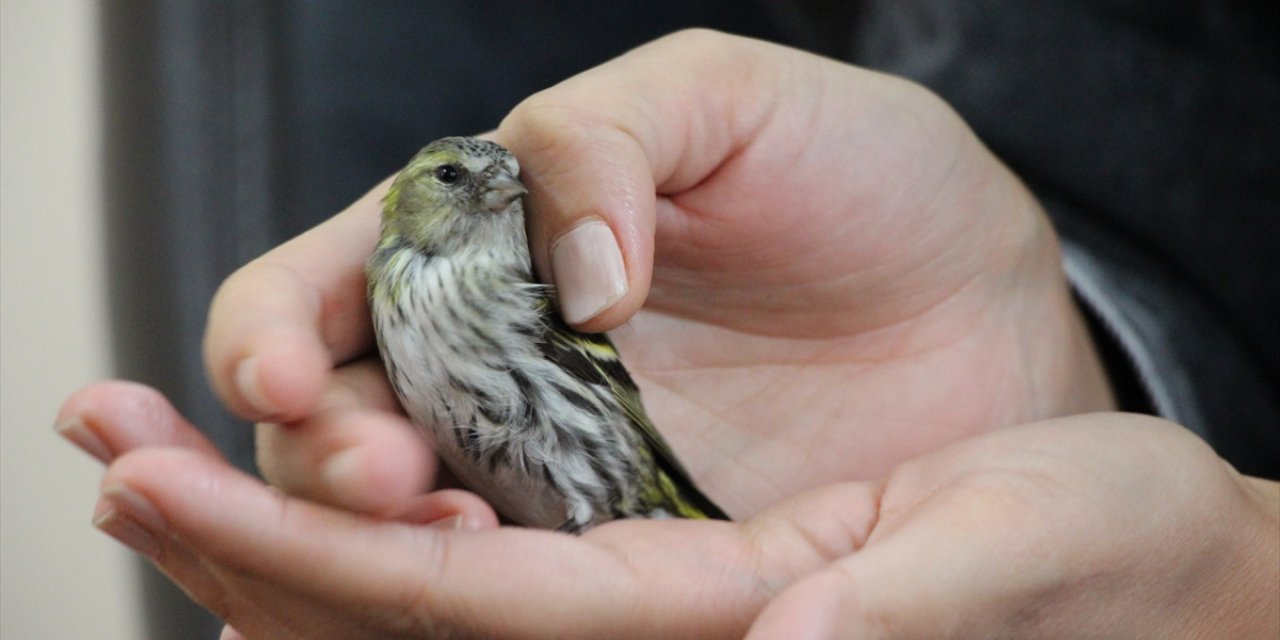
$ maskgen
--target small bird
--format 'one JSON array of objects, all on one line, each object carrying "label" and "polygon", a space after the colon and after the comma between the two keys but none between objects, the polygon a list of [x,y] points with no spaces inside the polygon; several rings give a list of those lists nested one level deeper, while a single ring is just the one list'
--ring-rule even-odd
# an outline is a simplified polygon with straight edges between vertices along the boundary
[{"label": "small bird", "polygon": [[433,440],[439,456],[464,485],[489,501],[499,513],[518,524],[575,533],[616,518],[648,517],[729,518],[699,491],[645,413],[637,388],[607,335],[577,332],[563,321],[552,304],[553,289],[534,280],[526,233],[518,161],[508,150],[489,140],[450,136],[433,142],[416,154],[395,180],[384,200],[380,241],[366,265],[369,302],[379,349],[391,382],[410,419]]}]

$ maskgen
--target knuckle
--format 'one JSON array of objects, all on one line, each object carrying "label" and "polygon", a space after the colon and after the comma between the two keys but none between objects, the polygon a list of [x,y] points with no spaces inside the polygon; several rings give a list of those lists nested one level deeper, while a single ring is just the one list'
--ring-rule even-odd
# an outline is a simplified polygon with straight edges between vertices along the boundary
[{"label": "knuckle", "polygon": [[699,27],[683,29],[662,37],[652,43],[655,47],[668,48],[692,51],[699,55],[710,55],[732,51],[750,40],[742,37],[732,35],[712,29]]},{"label": "knuckle", "polygon": [[590,140],[582,132],[593,128],[603,119],[593,110],[590,99],[580,99],[562,87],[554,87],[533,95],[518,104],[501,123],[500,130],[511,136],[518,157],[525,155],[573,159],[590,151]]}]

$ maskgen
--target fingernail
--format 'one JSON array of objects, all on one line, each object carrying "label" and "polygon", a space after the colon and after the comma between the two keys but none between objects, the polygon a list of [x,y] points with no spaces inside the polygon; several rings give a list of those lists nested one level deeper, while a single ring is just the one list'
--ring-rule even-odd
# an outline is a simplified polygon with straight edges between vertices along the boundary
[{"label": "fingernail", "polygon": [[141,555],[153,559],[158,559],[161,548],[156,536],[158,532],[164,531],[166,527],[163,518],[153,505],[140,495],[120,484],[104,489],[94,511],[93,522],[94,526]]},{"label": "fingernail", "polygon": [[322,477],[332,495],[345,506],[351,507],[366,502],[354,494],[356,486],[355,480],[362,464],[358,451],[354,449],[347,449],[331,455],[324,464],[322,471]]},{"label": "fingernail", "polygon": [[629,285],[621,252],[611,229],[604,221],[596,219],[577,226],[562,235],[553,242],[551,249],[551,264],[563,316],[567,323],[575,324],[589,320],[608,308],[628,293]]},{"label": "fingernail", "polygon": [[244,636],[228,624],[229,625],[224,625],[223,629],[219,637],[219,640],[245,640]]},{"label": "fingernail", "polygon": [[277,414],[278,410],[265,394],[260,384],[259,369],[260,362],[258,356],[251,356],[238,363],[235,372],[235,383],[243,399],[249,403],[253,409],[263,416],[271,416]]},{"label": "fingernail", "polygon": [[[465,524],[463,515],[459,514],[432,522],[428,527],[444,530],[458,530],[463,529]],[[475,528],[474,526],[469,528]]]},{"label": "fingernail", "polygon": [[77,416],[54,425],[55,431],[60,435],[85,452],[104,463],[110,463],[113,458],[113,454],[104,442]]}]

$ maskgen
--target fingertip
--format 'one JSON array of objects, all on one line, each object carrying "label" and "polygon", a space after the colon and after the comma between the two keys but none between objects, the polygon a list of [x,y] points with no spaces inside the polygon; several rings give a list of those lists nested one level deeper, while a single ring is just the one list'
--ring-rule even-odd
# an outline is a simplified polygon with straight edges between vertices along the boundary
[{"label": "fingertip", "polygon": [[54,432],[92,457],[108,465],[116,455],[112,445],[107,442],[94,426],[89,425],[86,415],[96,412],[100,407],[111,402],[120,390],[133,391],[136,385],[115,381],[93,383],[71,393],[58,409],[53,426]]},{"label": "fingertip", "polygon": [[183,537],[198,536],[232,545],[236,542],[227,532],[248,531],[260,525],[273,525],[284,504],[292,499],[280,492],[272,490],[259,479],[234,467],[216,455],[180,448],[146,448],[122,455],[110,465],[100,481],[100,491],[116,493],[126,490],[152,505],[159,517],[150,520],[164,523],[162,534]]},{"label": "fingertip", "polygon": [[113,405],[122,397],[133,395],[140,396],[152,396],[161,402],[168,403],[159,392],[149,386],[134,382],[122,380],[105,380],[86,385],[72,392],[61,404],[55,418],[55,425],[78,419],[86,413],[93,412],[105,406]]},{"label": "fingertip", "polygon": [[419,496],[393,517],[397,520],[412,524],[425,524],[434,528],[445,530],[475,530],[495,528],[500,524],[497,514],[490,505],[477,495],[464,490],[446,489]]},{"label": "fingertip", "polygon": [[192,425],[183,418],[164,395],[152,387],[131,381],[112,380],[91,384],[71,394],[59,409],[54,426],[57,433],[102,462],[109,463],[118,456],[135,449],[146,447],[180,447],[216,453],[216,448]]},{"label": "fingertip", "polygon": [[219,640],[246,640],[245,637],[230,625],[224,625],[219,637]]},{"label": "fingertip", "polygon": [[250,346],[246,355],[233,364],[231,379],[236,390],[232,405],[241,409],[240,413],[251,420],[288,422],[302,418],[310,413],[326,386],[333,363],[324,347],[305,336],[278,335],[265,337],[260,340],[261,346]]},{"label": "fingertip", "polygon": [[105,464],[110,463],[115,454],[107,444],[79,417],[74,417],[65,420],[61,420],[55,423],[54,429],[56,433],[92,457]]},{"label": "fingertip", "polygon": [[842,636],[837,634],[836,621],[841,608],[839,595],[844,586],[829,569],[802,580],[786,589],[767,604],[765,608],[753,623],[746,637],[747,640],[831,640]]},{"label": "fingertip", "polygon": [[278,415],[279,410],[274,401],[264,390],[261,382],[260,369],[260,356],[254,355],[242,359],[235,367],[234,380],[235,386],[241,397],[250,407],[255,414],[265,417]]},{"label": "fingertip", "polygon": [[393,517],[405,510],[414,498],[430,485],[436,469],[434,458],[427,455],[421,442],[400,442],[403,429],[386,432],[384,437],[335,452],[322,463],[321,476],[327,493],[335,505],[351,511],[382,517]]},{"label": "fingertip", "polygon": [[376,410],[338,408],[324,411],[301,422],[288,425],[259,423],[255,432],[258,467],[269,482],[289,495],[359,513],[381,517],[391,517],[434,482],[438,466],[427,445],[403,417]]},{"label": "fingertip", "polygon": [[521,163],[521,178],[530,192],[526,199],[530,246],[534,265],[542,280],[556,286],[558,308],[567,323],[586,331],[604,331],[624,323],[640,308],[648,291],[652,268],[656,197],[653,174],[641,143],[616,125],[578,110],[551,103],[545,97],[535,96],[516,108],[503,122],[495,137],[515,154]]},{"label": "fingertip", "polygon": [[607,311],[627,295],[630,290],[629,278],[620,248],[612,229],[603,219],[592,217],[580,221],[552,240],[550,246],[550,261],[552,278],[556,286],[561,313],[566,322],[579,327]]},{"label": "fingertip", "polygon": [[153,492],[165,493],[187,483],[189,478],[196,475],[204,475],[208,470],[206,461],[217,459],[207,453],[174,447],[149,447],[121,454],[108,468],[100,481],[100,488],[124,486],[154,499]]},{"label": "fingertip", "polygon": [[348,229],[354,222],[340,215],[234,272],[219,288],[211,304],[204,342],[204,357],[212,385],[228,409],[248,420],[293,421],[309,413],[322,390],[334,365],[367,350],[367,308],[364,301],[363,259],[368,254],[342,243],[359,244],[356,235],[368,230]]},{"label": "fingertip", "polygon": [[182,513],[204,509],[218,510],[208,501],[209,495],[225,496],[227,474],[241,473],[211,454],[188,449],[152,447],[124,453],[110,464],[100,480],[99,489],[101,499],[95,513],[95,522],[103,518],[101,512],[104,504],[111,506],[108,510],[122,511],[132,520],[141,524],[153,535],[164,538],[182,526]]}]

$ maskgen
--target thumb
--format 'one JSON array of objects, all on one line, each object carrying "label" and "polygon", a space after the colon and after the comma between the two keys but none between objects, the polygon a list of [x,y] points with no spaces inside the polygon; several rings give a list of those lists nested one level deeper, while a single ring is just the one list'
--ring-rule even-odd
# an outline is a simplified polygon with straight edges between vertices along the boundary
[{"label": "thumb", "polygon": [[[1070,568],[1083,562],[1080,550],[1059,525],[1041,507],[1044,500],[1013,485],[1001,487],[995,480],[1008,480],[1016,474],[1004,469],[976,477],[948,477],[945,457],[974,449],[949,449],[919,461],[931,462],[941,474],[910,476],[901,470],[892,476],[879,506],[879,516],[865,546],[793,583],[764,608],[751,627],[749,639],[826,639],[836,637],[1035,637],[1053,634],[1053,612],[1068,605]],[[1073,522],[1088,521],[1084,509],[1074,508]],[[923,491],[923,498],[903,498]]]},{"label": "thumb", "polygon": [[813,640],[835,638],[874,638],[884,634],[870,633],[865,624],[858,630],[852,628],[854,620],[865,621],[866,617],[858,609],[860,604],[853,576],[846,574],[835,565],[791,585],[768,604],[750,628],[746,640],[771,640],[776,639]]},{"label": "thumb", "polygon": [[555,284],[561,314],[568,323],[588,330],[603,331],[623,323],[641,307],[647,294],[652,270],[655,208],[654,182],[645,151],[638,142],[607,122],[580,117],[574,123],[560,122],[574,113],[565,107],[516,110],[505,122],[497,137],[522,160],[521,178],[528,189],[530,245],[534,264],[544,282]]},{"label": "thumb", "polygon": [[587,331],[605,331],[623,323],[640,308],[649,292],[655,249],[655,222],[659,215],[659,197],[672,197],[701,183],[750,139],[770,112],[766,105],[776,93],[768,88],[774,75],[761,73],[762,67],[770,67],[778,46],[709,31],[695,30],[667,36],[528,98],[514,109],[501,124],[494,137],[521,159],[522,178],[529,190],[529,232],[533,263],[543,280],[557,285],[561,313],[567,322]]},{"label": "thumb", "polygon": [[[885,554],[879,548],[856,552],[792,584],[768,604],[754,622],[747,640],[810,640],[846,638],[947,637],[1005,637],[996,632],[983,612],[990,613],[999,600],[989,587],[990,568],[974,568],[963,555],[973,550],[956,550],[946,543],[935,546],[935,550],[905,549],[906,555]],[[957,558],[945,557],[959,553]]]}]

